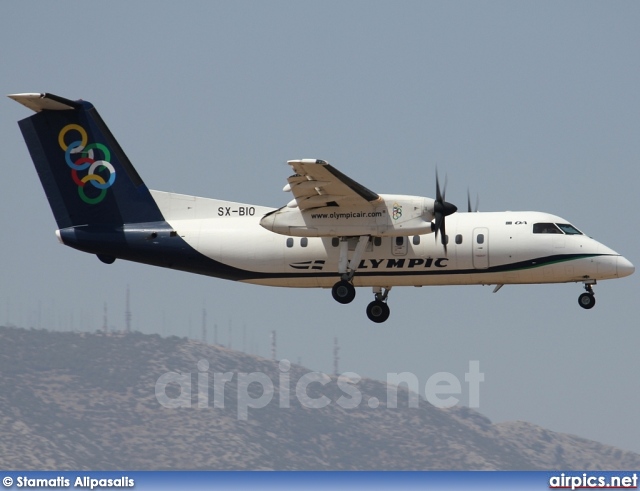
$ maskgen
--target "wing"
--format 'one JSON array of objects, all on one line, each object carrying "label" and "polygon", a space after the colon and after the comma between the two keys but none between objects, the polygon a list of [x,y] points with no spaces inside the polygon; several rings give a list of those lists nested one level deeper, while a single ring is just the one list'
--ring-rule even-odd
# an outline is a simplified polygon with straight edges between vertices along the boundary
[{"label": "wing", "polygon": [[287,179],[289,184],[283,190],[292,192],[298,208],[302,210],[327,206],[347,206],[372,204],[380,199],[378,194],[368,189],[342,173],[324,161],[312,159],[287,161],[296,173]]}]

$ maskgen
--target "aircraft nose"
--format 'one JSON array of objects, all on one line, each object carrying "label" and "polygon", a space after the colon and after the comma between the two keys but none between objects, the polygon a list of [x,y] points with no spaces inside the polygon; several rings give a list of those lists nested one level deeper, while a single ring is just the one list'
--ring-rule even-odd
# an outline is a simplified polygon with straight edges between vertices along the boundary
[{"label": "aircraft nose", "polygon": [[635,269],[634,265],[628,260],[622,256],[618,256],[616,264],[617,268],[617,273],[619,277],[623,277],[628,276],[634,273]]}]

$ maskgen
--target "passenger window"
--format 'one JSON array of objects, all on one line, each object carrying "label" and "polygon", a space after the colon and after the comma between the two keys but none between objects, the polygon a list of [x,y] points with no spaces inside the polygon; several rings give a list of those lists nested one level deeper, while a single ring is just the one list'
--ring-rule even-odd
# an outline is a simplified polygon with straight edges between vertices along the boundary
[{"label": "passenger window", "polygon": [[395,238],[395,242],[396,246],[402,246],[404,243],[404,237],[402,236],[400,236]]},{"label": "passenger window", "polygon": [[449,241],[449,239],[448,235],[444,235],[444,245],[448,245]]},{"label": "passenger window", "polygon": [[484,234],[478,234],[477,237],[477,243],[479,244],[483,244],[485,239]]},{"label": "passenger window", "polygon": [[536,223],[533,227],[533,234],[562,234],[562,231],[553,223]]},{"label": "passenger window", "polygon": [[308,238],[304,237],[302,239],[301,237],[300,243],[301,247],[307,247],[308,243]]},{"label": "passenger window", "polygon": [[382,241],[381,237],[374,237],[373,242],[374,245],[377,246],[381,246],[382,242]]},{"label": "passenger window", "polygon": [[413,240],[412,240],[414,245],[419,245],[420,243],[420,237],[419,235],[415,235],[414,237],[413,235]]},{"label": "passenger window", "polygon": [[334,247],[338,247],[339,245],[339,238],[335,237],[333,237],[331,241],[332,246]]},{"label": "passenger window", "polygon": [[292,238],[288,238],[286,241],[286,246],[289,248],[293,247],[294,243],[294,239]]},{"label": "passenger window", "polygon": [[462,244],[463,240],[463,238],[461,234],[457,234],[455,238],[455,243],[459,245],[460,244]]}]

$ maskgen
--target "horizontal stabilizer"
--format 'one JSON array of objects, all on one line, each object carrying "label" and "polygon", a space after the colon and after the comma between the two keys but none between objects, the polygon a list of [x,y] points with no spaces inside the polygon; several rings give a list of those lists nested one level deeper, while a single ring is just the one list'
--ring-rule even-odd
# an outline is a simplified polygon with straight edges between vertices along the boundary
[{"label": "horizontal stabilizer", "polygon": [[39,112],[43,110],[69,110],[76,109],[81,107],[81,102],[73,101],[48,93],[23,93],[21,94],[16,94],[8,95],[8,97],[22,104],[28,108],[36,112]]}]

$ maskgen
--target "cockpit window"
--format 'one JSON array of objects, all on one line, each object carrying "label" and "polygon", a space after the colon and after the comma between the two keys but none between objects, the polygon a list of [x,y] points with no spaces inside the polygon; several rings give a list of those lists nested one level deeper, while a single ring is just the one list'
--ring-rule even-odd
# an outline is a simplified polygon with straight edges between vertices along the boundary
[{"label": "cockpit window", "polygon": [[536,223],[533,227],[533,234],[562,234],[562,231],[553,223]]},{"label": "cockpit window", "polygon": [[570,235],[584,235],[580,231],[573,226],[569,224],[565,224],[559,223],[557,224],[556,224],[565,234]]}]

